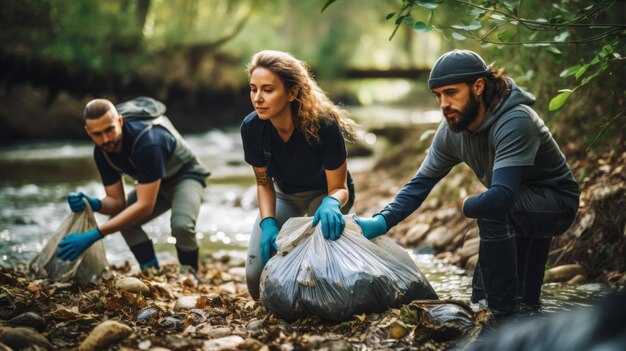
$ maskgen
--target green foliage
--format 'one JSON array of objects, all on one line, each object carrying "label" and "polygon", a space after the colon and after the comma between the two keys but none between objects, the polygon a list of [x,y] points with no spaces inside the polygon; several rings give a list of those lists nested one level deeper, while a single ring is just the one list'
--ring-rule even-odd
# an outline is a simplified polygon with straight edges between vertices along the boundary
[{"label": "green foliage", "polygon": [[[565,117],[573,124],[560,128],[557,132],[569,133],[573,130],[583,131],[586,136],[601,127],[603,133],[615,128],[605,123],[624,108],[625,92],[623,83],[626,28],[624,17],[626,2],[618,0],[601,0],[597,1],[571,0],[546,1],[536,0],[514,1],[492,0],[462,0],[450,1],[396,0],[397,11],[389,12],[385,18],[394,24],[390,40],[395,36],[400,26],[408,25],[418,34],[435,32],[465,48],[471,48],[470,40],[480,45],[483,51],[489,51],[490,56],[507,65],[506,72],[513,74],[520,85],[530,85],[531,91],[542,98],[538,101],[551,101],[545,107],[537,106],[540,111],[548,112],[548,123],[553,122],[558,117]],[[584,114],[601,117],[585,123]],[[560,72],[559,79],[555,79],[554,69]]]},{"label": "green foliage", "polygon": [[[587,64],[569,67],[564,71],[568,73],[575,71],[577,83],[574,87],[556,96],[550,104],[550,110],[558,110],[563,106],[569,96],[582,86],[605,73],[613,63],[623,60],[623,56],[618,53],[626,31],[626,24],[621,21],[610,23],[598,22],[602,16],[619,9],[621,1],[615,0],[602,0],[591,4],[587,1],[577,0],[564,0],[554,3],[541,4],[535,1],[524,1],[525,8],[521,8],[522,1],[509,1],[485,0],[472,2],[468,1],[453,1],[452,5],[465,15],[450,25],[449,11],[442,11],[446,16],[440,21],[433,20],[435,11],[442,8],[445,1],[402,0],[400,10],[387,15],[386,20],[394,19],[395,27],[389,39],[394,37],[400,25],[405,24],[413,27],[418,33],[436,29],[458,41],[463,41],[469,38],[487,46],[494,45],[498,46],[521,45],[529,47],[543,47],[553,54],[556,61],[561,61],[562,50],[558,49],[557,45],[569,45],[586,44],[593,47],[601,45],[597,55]],[[421,20],[424,15],[419,9],[426,9],[430,11],[426,16],[425,20]],[[586,71],[592,65],[599,65],[593,73]],[[336,1],[336,0],[326,2],[324,9]],[[543,13],[541,17],[532,17],[536,13]]]}]

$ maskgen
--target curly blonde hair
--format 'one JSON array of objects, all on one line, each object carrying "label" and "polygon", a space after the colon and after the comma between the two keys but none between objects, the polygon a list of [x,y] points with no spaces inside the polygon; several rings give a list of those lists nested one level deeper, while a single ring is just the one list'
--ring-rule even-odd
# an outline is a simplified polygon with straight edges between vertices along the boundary
[{"label": "curly blonde hair", "polygon": [[334,104],[319,86],[310,72],[309,66],[304,62],[297,59],[287,52],[268,50],[263,50],[254,55],[247,67],[249,77],[256,68],[261,67],[268,69],[279,77],[288,91],[294,86],[298,87],[297,95],[291,105],[292,112],[296,129],[302,133],[309,145],[313,141],[319,142],[318,131],[320,127],[320,121],[334,119],[338,124],[345,139],[351,142],[355,140],[359,129],[358,125],[349,117],[349,113],[344,109]]}]

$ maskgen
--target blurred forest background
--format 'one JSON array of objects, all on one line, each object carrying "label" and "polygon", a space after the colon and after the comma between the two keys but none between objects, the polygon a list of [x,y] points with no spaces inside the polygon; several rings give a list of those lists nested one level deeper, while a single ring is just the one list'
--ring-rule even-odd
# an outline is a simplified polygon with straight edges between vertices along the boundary
[{"label": "blurred forest background", "polygon": [[[361,78],[410,78],[425,87],[429,68],[441,53],[454,48],[475,49],[489,62],[506,69],[518,83],[539,98],[536,107],[562,139],[588,146],[612,147],[623,142],[624,80],[624,1],[477,1],[474,7],[464,1],[350,0],[333,1],[311,0],[288,1],[232,0],[110,0],[106,1],[68,0],[7,0],[0,2],[0,136],[4,142],[28,138],[84,138],[81,117],[83,104],[93,97],[107,97],[117,102],[140,95],[153,96],[167,103],[170,116],[182,132],[202,132],[214,127],[237,125],[243,116],[253,109],[249,101],[245,66],[252,54],[262,49],[284,50],[309,63],[323,87],[334,100],[349,105],[381,103],[391,96],[397,101],[424,101],[436,107],[428,91],[381,91],[378,96],[366,98],[344,87],[347,80]],[[560,110],[549,112],[549,103],[560,89],[572,89],[576,94]],[[507,13],[521,16],[507,19]]]}]

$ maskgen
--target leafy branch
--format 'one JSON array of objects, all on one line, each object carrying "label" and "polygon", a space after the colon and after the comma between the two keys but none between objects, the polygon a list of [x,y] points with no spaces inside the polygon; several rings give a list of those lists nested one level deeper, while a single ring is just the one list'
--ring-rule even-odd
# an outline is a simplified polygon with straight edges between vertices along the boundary
[{"label": "leafy branch", "polygon": [[[548,18],[527,18],[522,16],[523,0],[514,1],[498,0],[478,0],[473,2],[465,0],[447,1],[450,5],[465,7],[466,11],[459,23],[449,24],[435,22],[435,14],[447,0],[402,0],[399,11],[386,14],[386,20],[394,20],[394,28],[388,40],[394,37],[400,25],[410,25],[418,34],[435,30],[455,40],[462,41],[468,38],[482,44],[494,45],[498,47],[511,46],[545,47],[551,52],[559,56],[563,53],[555,46],[594,45],[600,48],[594,58],[587,63],[572,66],[561,72],[561,78],[575,76],[576,82],[572,88],[560,90],[558,95],[551,100],[549,107],[552,111],[560,109],[574,92],[605,73],[616,63],[625,60],[618,50],[623,50],[623,40],[626,35],[626,23],[596,23],[596,20],[611,11],[620,11],[619,7],[620,0],[601,0],[590,3],[580,0],[563,1],[552,3],[551,14]],[[321,11],[323,11],[338,0],[328,0]],[[580,10],[571,10],[577,6]],[[614,5],[619,8],[613,10]]]}]

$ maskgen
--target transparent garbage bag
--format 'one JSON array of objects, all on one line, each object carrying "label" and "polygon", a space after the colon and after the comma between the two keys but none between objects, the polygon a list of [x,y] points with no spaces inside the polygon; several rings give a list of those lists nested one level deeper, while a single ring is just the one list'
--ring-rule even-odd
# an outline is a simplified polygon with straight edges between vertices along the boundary
[{"label": "transparent garbage bag", "polygon": [[85,210],[81,212],[68,215],[64,221],[52,235],[41,251],[29,263],[29,272],[34,278],[45,279],[55,282],[67,282],[73,279],[86,282],[96,282],[103,278],[107,278],[110,274],[109,268],[104,247],[102,240],[96,242],[74,261],[66,261],[62,260],[55,255],[57,251],[58,245],[65,236],[71,233],[84,232],[96,227],[97,225],[93,212],[90,205],[86,203]]},{"label": "transparent garbage bag", "polygon": [[260,285],[262,302],[265,306],[283,319],[292,320],[309,316],[318,316],[329,321],[344,321],[350,319],[356,314],[380,312],[416,300],[435,300],[439,297],[406,251],[389,238],[384,236],[369,240],[363,236],[360,228],[354,221],[351,215],[345,215],[346,226],[340,238],[334,241],[324,239],[320,225],[311,228],[312,217],[291,218],[283,226],[277,239],[278,254],[271,258],[263,269]]}]

